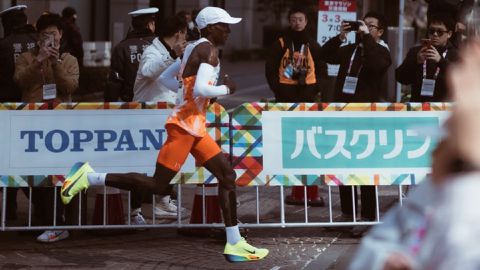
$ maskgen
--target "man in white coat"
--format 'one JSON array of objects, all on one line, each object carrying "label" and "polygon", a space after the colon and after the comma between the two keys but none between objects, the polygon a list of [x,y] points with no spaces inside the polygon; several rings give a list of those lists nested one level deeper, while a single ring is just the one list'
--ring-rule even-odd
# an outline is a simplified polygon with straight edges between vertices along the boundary
[{"label": "man in white coat", "polygon": [[176,97],[176,92],[170,90],[160,82],[160,76],[164,70],[180,58],[186,46],[187,22],[181,16],[172,16],[165,19],[162,25],[162,32],[159,37],[154,39],[152,45],[146,48],[141,58],[134,87],[134,96],[133,101],[140,102],[145,102],[149,101],[175,103]]},{"label": "man in white coat", "polygon": [[[164,70],[167,68],[182,56],[186,46],[186,38],[188,25],[185,19],[180,16],[177,15],[168,17],[163,21],[160,36],[154,39],[151,45],[146,48],[141,57],[133,91],[134,93],[133,102],[165,102],[175,104],[177,93],[167,88],[159,79]],[[177,219],[177,207],[172,201],[170,196],[162,196],[158,195],[155,207],[155,213],[157,217]],[[141,209],[133,209],[133,215],[141,211]],[[169,185],[170,193],[174,186]]]}]

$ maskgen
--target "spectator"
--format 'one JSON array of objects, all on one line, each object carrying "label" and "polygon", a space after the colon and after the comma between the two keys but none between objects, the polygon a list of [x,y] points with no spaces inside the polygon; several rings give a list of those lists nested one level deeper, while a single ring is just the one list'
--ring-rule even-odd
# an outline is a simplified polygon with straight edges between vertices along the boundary
[{"label": "spectator", "polygon": [[306,30],[307,23],[308,23],[306,10],[301,7],[293,7],[288,14],[290,27],[285,34],[281,37],[273,44],[265,65],[265,71],[267,80],[271,90],[273,91],[277,102],[315,102],[316,97],[320,91],[320,80],[327,77],[327,67],[325,63],[319,60],[321,48],[317,41],[310,36]]},{"label": "spectator", "polygon": [[18,5],[0,12],[0,16],[2,20],[2,24],[5,34],[5,38],[0,41],[0,60],[2,64],[0,67],[0,102],[21,102],[21,92],[18,88],[13,79],[15,68],[15,63],[19,55],[35,47],[36,41],[36,33],[34,27],[27,23],[27,17],[24,11],[28,6],[23,5]]},{"label": "spectator", "polygon": [[432,173],[434,178],[425,180],[409,195],[403,206],[397,206],[388,212],[383,219],[383,223],[373,228],[363,239],[360,246],[351,263],[350,269],[362,269],[383,270],[394,269],[438,269],[437,267],[433,268],[423,268],[419,267],[419,263],[428,261],[431,255],[421,249],[432,249],[424,243],[426,231],[433,216],[434,210],[438,208],[440,193],[440,188],[445,180],[445,174],[450,174],[459,170],[451,151],[452,146],[450,140],[444,140],[438,146],[433,155]]},{"label": "spectator", "polygon": [[[77,60],[71,54],[60,51],[60,41],[63,33],[61,19],[59,14],[47,13],[39,17],[36,23],[38,38],[38,42],[37,47],[20,55],[17,60],[15,67],[14,79],[21,89],[23,102],[41,102],[46,101],[67,102],[71,102],[71,95],[78,88],[79,70]],[[43,188],[35,188],[34,191],[40,196],[32,195],[39,200],[35,204],[35,209],[44,210],[48,213],[41,217],[46,224],[51,221],[52,212],[47,211],[53,207],[49,206],[47,202],[53,198],[53,193],[51,187],[47,191]],[[36,239],[43,242],[54,242],[67,238],[69,235],[68,231],[60,230],[54,231],[46,231]],[[59,204],[57,207],[57,225],[66,222],[62,219],[64,207]],[[69,216],[68,209],[65,214]]]},{"label": "spectator", "polygon": [[129,13],[132,17],[131,25],[132,23],[133,30],[129,32],[124,40],[114,47],[111,59],[110,73],[106,92],[104,98],[108,102],[115,102],[120,101],[127,102],[131,102],[133,98],[133,89],[141,56],[146,47],[150,46],[155,36],[155,15],[158,11],[158,8],[148,8],[146,9],[140,9]]},{"label": "spectator", "polygon": [[[34,27],[27,23],[27,17],[24,11],[27,7],[26,5],[18,5],[6,9],[0,12],[0,16],[5,35],[0,41],[0,61],[3,65],[0,65],[0,102],[21,102],[21,91],[15,83],[13,78],[15,69],[15,63],[18,56],[23,53],[35,47],[36,41],[36,33]],[[16,213],[17,207],[17,194],[18,188],[7,188],[7,199],[6,220],[14,220],[18,217]]]},{"label": "spectator", "polygon": [[181,11],[176,14],[179,16],[184,17],[186,21],[188,26],[187,31],[187,36],[186,40],[190,42],[190,41],[194,41],[199,39],[200,37],[200,31],[197,26],[195,22],[196,15],[198,14],[198,10],[194,9],[191,13],[189,13],[185,11]]},{"label": "spectator", "polygon": [[[339,35],[330,39],[324,44],[322,54],[322,59],[327,62],[333,64],[340,64],[339,73],[336,82],[334,97],[334,102],[377,102],[381,101],[381,97],[382,89],[385,89],[386,77],[388,68],[391,64],[391,59],[388,47],[381,38],[384,32],[385,26],[385,20],[383,15],[373,12],[368,12],[363,19],[358,21],[357,39],[355,44],[351,44],[341,47],[342,43],[346,41],[346,35],[354,26],[346,22],[342,22]],[[361,217],[365,220],[375,220],[376,212],[376,195],[374,186],[361,186]],[[344,216],[351,220],[353,219],[353,205],[357,205],[356,187],[339,186],[340,194],[341,209]],[[363,232],[363,228],[357,227],[351,232],[356,236],[360,236]],[[352,200],[351,187],[355,189],[355,200],[353,204]]]},{"label": "spectator", "polygon": [[454,28],[454,22],[447,14],[436,14],[430,18],[428,29],[428,38],[423,45],[411,48],[403,62],[396,70],[396,80],[402,84],[407,85],[411,85],[411,102],[436,102],[449,100],[445,76],[447,68],[451,62],[457,58],[457,50],[449,41]]},{"label": "spectator", "polygon": [[60,51],[60,40],[63,33],[60,18],[58,14],[48,13],[40,16],[36,24],[39,41],[38,46],[31,51],[21,54],[18,58],[15,67],[14,79],[21,89],[23,102],[38,102],[55,100],[61,102],[72,102],[71,96],[78,88],[79,69],[77,61],[73,56],[68,53]]},{"label": "spectator", "polygon": [[[293,103],[306,102],[315,102],[320,90],[320,82],[328,76],[326,64],[319,60],[321,47],[316,40],[311,37],[306,29],[308,22],[306,9],[299,6],[295,6],[290,9],[288,16],[290,25],[286,33],[273,43],[270,53],[265,64],[265,73],[270,89],[274,92],[275,96],[276,102],[289,102]],[[295,196],[295,194],[304,194],[304,190],[303,186],[293,186],[291,195],[287,196],[285,200],[287,204],[293,204],[304,205],[305,196]],[[311,197],[318,197],[318,200],[308,200],[308,204],[312,206],[324,206],[324,201],[322,197],[316,194],[306,196]],[[318,193],[317,187],[307,187],[307,194],[316,193]]]},{"label": "spectator", "polygon": [[160,75],[166,68],[172,64],[182,56],[186,45],[186,34],[187,24],[183,17],[177,15],[166,18],[162,24],[162,29],[159,38],[155,38],[152,45],[146,48],[141,58],[134,86],[134,96],[133,100],[138,102],[155,101],[162,101],[171,103],[175,103],[176,99],[176,92],[170,90],[160,82]]},{"label": "spectator", "polygon": [[72,7],[65,7],[62,12],[62,21],[64,25],[61,47],[62,47],[62,51],[67,52],[76,57],[79,65],[81,68],[83,65],[83,59],[84,55],[83,48],[83,41],[81,33],[79,28],[76,24],[77,14],[76,10]]},{"label": "spectator", "polygon": [[[153,44],[145,49],[141,58],[134,86],[134,94],[133,101],[140,102],[154,101],[157,102],[166,102],[175,104],[177,93],[169,89],[160,82],[160,75],[166,68],[172,64],[182,56],[186,45],[187,23],[182,16],[177,15],[168,17],[162,22],[162,27],[160,37],[153,40]],[[177,218],[177,207],[172,201],[170,195],[164,196],[158,195],[158,201],[154,207],[155,215],[161,218]],[[141,215],[140,202],[132,200],[132,213],[133,221],[140,219],[137,216]],[[173,193],[173,186],[169,185],[169,193]]]},{"label": "spectator", "polygon": [[478,244],[480,216],[473,205],[477,205],[480,186],[478,170],[480,163],[478,144],[479,127],[478,122],[478,111],[480,80],[478,76],[480,72],[480,42],[476,41],[468,45],[461,55],[462,59],[459,65],[453,67],[449,76],[456,104],[446,126],[447,130],[446,138],[442,140],[433,154],[432,177],[419,185],[409,196],[402,207],[398,206],[387,213],[382,224],[376,226],[363,240],[352,261],[350,269],[466,269],[479,269],[480,265]]},{"label": "spectator", "polygon": [[466,28],[467,23],[466,23],[468,15],[471,13],[474,4],[474,0],[425,0],[428,4],[428,9],[427,14],[428,22],[430,22],[432,17],[438,14],[447,14],[453,20],[455,25],[452,29],[452,35],[451,40],[453,45],[458,48],[462,40],[462,35]]}]

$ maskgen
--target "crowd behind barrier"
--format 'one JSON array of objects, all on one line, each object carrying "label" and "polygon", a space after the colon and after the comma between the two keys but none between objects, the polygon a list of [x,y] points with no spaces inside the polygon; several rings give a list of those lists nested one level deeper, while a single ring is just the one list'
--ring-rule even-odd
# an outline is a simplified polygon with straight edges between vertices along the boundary
[{"label": "crowd behind barrier", "polygon": [[[250,186],[255,193],[256,222],[240,224],[244,227],[279,227],[324,226],[370,225],[380,222],[379,214],[376,221],[360,222],[355,219],[338,221],[333,215],[331,186],[372,184],[377,186],[375,194],[378,198],[378,185],[398,185],[400,204],[402,199],[402,185],[416,185],[428,174],[429,158],[423,166],[423,173],[414,173],[400,169],[386,174],[362,173],[352,173],[336,174],[334,170],[325,174],[315,173],[275,173],[264,171],[266,164],[271,165],[271,160],[266,162],[265,156],[272,156],[272,150],[264,147],[271,147],[275,137],[264,137],[262,126],[267,125],[264,115],[301,112],[303,116],[312,114],[318,120],[332,112],[361,114],[366,112],[388,114],[411,112],[415,114],[428,114],[438,120],[432,130],[437,129],[452,106],[448,103],[409,103],[405,104],[373,103],[355,104],[333,103],[249,103],[236,108],[230,115],[217,103],[209,107],[207,115],[208,131],[226,153],[230,153],[231,160],[238,175],[237,186]],[[261,194],[260,186],[279,186],[280,198],[283,198],[284,187],[293,185],[328,185],[328,215],[322,217],[321,222],[309,220],[309,210],[305,204],[304,212],[305,218],[300,221],[287,222],[283,200],[279,199],[280,207],[280,218],[278,222],[260,223],[261,216],[262,200],[272,200]],[[81,115],[86,112],[111,111],[117,115],[120,109],[132,112],[139,110],[148,110],[154,115],[162,111],[168,111],[174,106],[166,103],[40,103],[33,104],[16,103],[5,103],[1,105],[0,115],[11,112],[24,112],[27,117],[16,118],[20,121],[32,122],[30,117],[35,117],[35,112],[48,111],[61,113],[66,112]],[[66,165],[51,175],[22,176],[26,174],[1,176],[0,186],[2,191],[2,209],[6,209],[6,190],[12,187],[27,187],[31,198],[32,187],[42,185],[58,187],[64,179],[63,175],[69,170]],[[1,213],[1,230],[13,230],[56,229],[69,228],[76,229],[121,228],[137,227],[128,223],[124,225],[110,225],[105,221],[108,214],[108,206],[103,208],[103,225],[87,225],[81,208],[85,207],[80,202],[78,218],[74,225],[60,226],[54,222],[49,226],[32,226],[32,204],[29,200],[27,226],[9,226],[6,220],[5,210]],[[180,185],[187,184],[209,184],[216,183],[216,179],[202,167],[194,170],[181,172],[172,182]],[[176,222],[168,224],[157,223],[154,216],[152,223],[143,227],[220,227],[220,224],[188,224],[183,213],[179,213]],[[74,124],[78,130],[91,128],[91,122],[79,120]],[[53,142],[62,138],[62,135],[52,135],[52,149],[59,149],[60,145]],[[2,135],[4,141],[15,137],[13,132],[5,130]],[[182,206],[182,186],[178,190],[178,203]],[[18,154],[12,151],[4,157],[8,159]],[[112,123],[104,122],[103,126],[107,130]],[[125,139],[123,147],[128,148],[129,142]],[[378,202],[375,209],[379,213],[381,206]],[[157,128],[161,124],[157,122],[150,127]],[[433,149],[435,142],[432,140],[429,151]],[[53,201],[59,201],[55,191]],[[285,144],[280,146],[272,146],[279,148],[286,148]],[[82,148],[88,148],[87,144],[82,144]],[[148,168],[144,167],[144,172],[149,173]],[[362,150],[366,149],[364,139]],[[320,145],[318,152],[324,152]],[[130,200],[130,193],[127,193],[127,200]],[[357,138],[358,142],[362,142],[363,138]],[[98,143],[90,142],[98,148]],[[82,157],[75,152],[76,158]],[[119,156],[126,155],[120,151]],[[109,144],[104,141],[104,147]],[[306,142],[311,140],[307,136]],[[108,165],[104,169],[108,172]],[[124,162],[133,162],[129,159]],[[131,170],[142,171],[136,168]],[[46,130],[50,127],[42,127]],[[5,164],[5,158],[1,163]],[[8,145],[19,145],[14,143]]]}]

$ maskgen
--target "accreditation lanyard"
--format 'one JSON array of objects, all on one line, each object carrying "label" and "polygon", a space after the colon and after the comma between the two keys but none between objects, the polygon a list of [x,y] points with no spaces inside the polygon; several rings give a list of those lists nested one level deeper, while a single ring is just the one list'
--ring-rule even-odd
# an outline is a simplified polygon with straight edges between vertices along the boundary
[{"label": "accreditation lanyard", "polygon": [[[294,67],[297,68],[301,65],[302,57],[304,53],[305,45],[306,44],[302,44],[299,53],[300,56],[299,56],[296,63],[294,63]],[[294,61],[294,53],[295,51],[294,44],[292,41],[292,48],[291,59],[291,63],[295,62]]]},{"label": "accreditation lanyard", "polygon": [[[421,96],[433,97],[434,93],[435,87],[437,77],[438,77],[440,71],[440,67],[437,66],[436,69],[433,79],[427,79],[427,62],[426,59],[423,63],[423,73],[421,91]],[[445,50],[445,52],[441,56],[445,59],[448,50]]]},{"label": "accreditation lanyard", "polygon": [[57,95],[57,91],[55,82],[51,84],[47,84],[46,81],[45,76],[44,70],[45,72],[43,63],[41,63],[41,67],[40,69],[43,83],[42,87],[43,93],[43,100],[50,100],[55,99]]},{"label": "accreditation lanyard", "polygon": [[357,50],[358,46],[356,46],[352,54],[349,64],[349,66],[345,80],[342,92],[346,94],[349,94],[354,95],[355,93],[358,81],[358,76],[363,66],[363,65],[362,61],[358,70],[357,77],[353,76],[348,76],[350,75],[353,63]]}]

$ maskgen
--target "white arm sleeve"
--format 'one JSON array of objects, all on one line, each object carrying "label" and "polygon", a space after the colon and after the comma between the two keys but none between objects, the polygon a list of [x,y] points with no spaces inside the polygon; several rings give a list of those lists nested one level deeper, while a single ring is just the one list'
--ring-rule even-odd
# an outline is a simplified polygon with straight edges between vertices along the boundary
[{"label": "white arm sleeve", "polygon": [[210,98],[211,97],[215,97],[229,94],[229,88],[225,85],[215,86],[209,84],[209,80],[217,75],[215,73],[215,69],[212,65],[205,63],[201,63],[199,68],[197,74],[196,80],[194,88],[194,96],[201,96]]},{"label": "white arm sleeve", "polygon": [[177,58],[177,60],[166,69],[164,71],[160,76],[159,80],[161,84],[162,84],[172,91],[177,92],[179,87],[179,82],[177,78],[177,76],[179,73],[181,66],[181,62],[179,58]]}]

